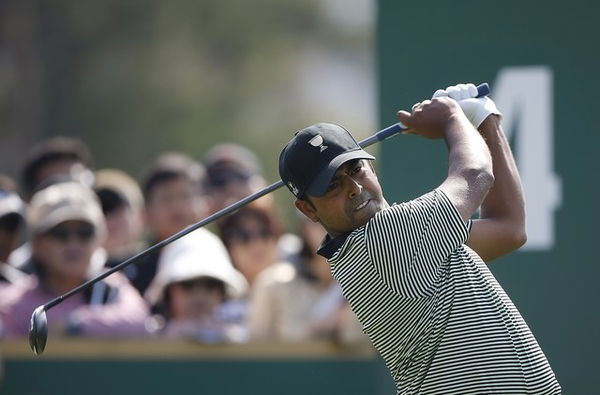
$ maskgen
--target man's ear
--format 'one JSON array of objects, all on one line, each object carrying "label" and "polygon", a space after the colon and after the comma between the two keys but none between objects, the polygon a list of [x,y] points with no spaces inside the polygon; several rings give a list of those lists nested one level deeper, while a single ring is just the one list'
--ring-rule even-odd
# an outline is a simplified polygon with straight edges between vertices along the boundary
[{"label": "man's ear", "polygon": [[297,209],[301,211],[304,215],[314,222],[320,222],[319,219],[316,214],[316,210],[312,204],[308,201],[300,199],[296,199],[298,200],[295,200],[295,205]]}]

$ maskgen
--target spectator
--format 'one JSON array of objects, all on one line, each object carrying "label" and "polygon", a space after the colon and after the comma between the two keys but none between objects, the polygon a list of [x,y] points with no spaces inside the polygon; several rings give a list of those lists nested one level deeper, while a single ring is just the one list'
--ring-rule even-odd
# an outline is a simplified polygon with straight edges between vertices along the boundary
[{"label": "spectator", "polygon": [[16,192],[16,186],[13,180],[6,175],[0,174],[0,284],[4,285],[17,282],[24,278],[25,274],[7,263],[10,253],[16,249],[23,240],[25,224],[25,205],[19,196]]},{"label": "spectator", "polygon": [[[256,155],[249,149],[240,145],[229,143],[223,143],[215,146],[209,150],[205,157],[204,163],[207,171],[207,189],[211,197],[211,204],[210,211],[213,213],[257,191],[266,186],[266,182],[263,176],[262,169]],[[267,195],[252,203],[270,205],[272,201],[272,196]]]},{"label": "spectator", "polygon": [[[203,166],[185,154],[174,152],[161,154],[151,165],[142,182],[142,189],[145,201],[145,217],[152,244],[162,241],[190,225],[199,221],[208,215],[208,204],[204,189],[205,177],[205,171]],[[161,252],[159,251],[150,255],[136,266],[137,271],[129,278],[143,296],[156,273]],[[213,243],[217,243],[222,247],[222,243],[207,230],[199,228],[198,233],[204,235]]]},{"label": "spectator", "polygon": [[74,138],[58,136],[44,140],[30,150],[26,156],[26,158],[22,173],[22,185],[26,200],[29,200],[36,191],[52,183],[57,180],[72,180],[80,182],[87,186],[91,186],[93,182],[92,163],[92,156],[86,144],[79,140]]},{"label": "spectator", "polygon": [[[83,283],[103,267],[93,267],[92,256],[105,234],[105,224],[100,206],[93,191],[79,183],[70,182],[56,184],[43,189],[33,196],[28,211],[28,225],[32,235],[32,255],[35,272],[26,281],[3,288],[0,298],[0,315],[5,337],[24,336],[28,333],[30,313],[37,307]],[[69,298],[48,312],[51,335],[82,335],[106,337],[137,336],[145,333],[145,322],[148,316],[147,305],[119,272],[96,284],[87,292],[83,292]]]},{"label": "spectator", "polygon": [[[112,267],[141,251],[144,245],[142,241],[143,221],[142,211],[144,204],[141,189],[135,180],[125,172],[115,169],[102,169],[95,172],[94,189],[100,201],[107,228],[107,236],[102,244],[107,254],[106,266]],[[125,268],[126,273],[132,266]]]},{"label": "spectator", "polygon": [[244,323],[228,319],[226,303],[244,295],[247,289],[247,284],[242,274],[233,268],[225,249],[208,239],[205,234],[195,231],[165,247],[160,259],[158,272],[146,293],[146,298],[151,304],[159,306],[158,310],[166,321],[160,333],[163,338],[189,338],[208,343],[221,342],[241,342],[247,340],[247,333]]},{"label": "spectator", "polygon": [[[259,191],[267,185],[260,163],[256,155],[246,147],[230,143],[224,143],[215,146],[209,150],[205,157],[205,164],[207,172],[207,189],[211,198],[211,214]],[[291,233],[282,233],[278,239],[279,259],[285,261],[296,261],[301,242],[297,236]],[[249,204],[249,206],[259,206],[271,211],[274,205],[273,195],[268,194]]]},{"label": "spectator", "polygon": [[[91,186],[93,182],[92,163],[92,157],[87,145],[78,139],[60,136],[46,139],[33,147],[26,155],[21,175],[21,182],[25,200],[29,201],[34,193],[48,186],[58,182],[75,181],[87,186]],[[29,264],[31,256],[30,244],[26,242],[12,253],[8,260],[11,265],[30,274],[33,268]],[[101,260],[100,255],[97,259]]]},{"label": "spectator", "polygon": [[278,265],[276,269],[267,271],[259,277],[255,284],[249,310],[249,320],[250,336],[252,340],[301,341],[314,340],[331,340],[349,344],[368,344],[368,340],[362,332],[362,328],[343,297],[338,283],[333,280],[327,260],[315,253],[325,235],[324,229],[318,224],[305,218],[300,219],[303,247],[300,255],[301,259],[297,267],[290,265]]},{"label": "spectator", "polygon": [[278,240],[281,234],[281,225],[273,210],[267,207],[255,206],[246,206],[218,222],[219,233],[231,257],[234,267],[241,272],[252,288],[259,274],[266,269],[279,262]]}]

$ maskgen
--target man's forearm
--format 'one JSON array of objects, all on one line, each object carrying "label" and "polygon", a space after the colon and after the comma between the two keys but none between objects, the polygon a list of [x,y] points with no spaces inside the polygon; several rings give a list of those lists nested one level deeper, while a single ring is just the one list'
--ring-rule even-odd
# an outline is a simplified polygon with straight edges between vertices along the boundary
[{"label": "man's forearm", "polygon": [[492,184],[493,180],[492,162],[490,153],[483,139],[463,115],[457,122],[449,122],[445,134],[445,140],[448,147],[448,177],[441,187],[446,193],[454,197],[452,200],[464,219],[468,219],[472,214],[479,207]]},{"label": "man's forearm", "polygon": [[524,228],[525,222],[524,195],[518,170],[511,149],[500,124],[499,116],[491,115],[480,125],[479,129],[483,137],[487,144],[492,157],[494,179],[494,183],[482,204],[480,218],[491,218],[508,219],[515,222]]},{"label": "man's forearm", "polygon": [[480,214],[480,219],[474,221],[470,236],[467,244],[472,248],[487,262],[518,249],[526,240],[524,199],[523,190],[516,164],[506,137],[501,127],[499,117],[492,114],[480,125],[479,129],[489,148],[492,158],[494,177],[494,183],[481,205]]}]

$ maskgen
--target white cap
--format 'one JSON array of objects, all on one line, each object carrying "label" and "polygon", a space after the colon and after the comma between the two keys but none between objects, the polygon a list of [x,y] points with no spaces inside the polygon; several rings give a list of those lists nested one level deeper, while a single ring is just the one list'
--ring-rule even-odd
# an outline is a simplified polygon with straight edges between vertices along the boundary
[{"label": "white cap", "polygon": [[94,226],[98,234],[103,234],[105,231],[105,221],[98,198],[92,189],[76,182],[65,182],[52,185],[39,191],[33,196],[29,206],[28,215],[28,225],[31,231],[35,234],[39,234],[44,232],[63,222],[70,220],[78,220],[87,222]]},{"label": "white cap", "polygon": [[173,242],[164,248],[159,258],[157,274],[145,293],[146,300],[151,304],[155,304],[162,300],[166,288],[169,284],[204,277],[209,277],[221,280],[225,285],[227,298],[236,298],[244,295],[248,288],[247,282],[242,274],[233,267],[226,249],[218,237],[205,229],[201,228]]}]

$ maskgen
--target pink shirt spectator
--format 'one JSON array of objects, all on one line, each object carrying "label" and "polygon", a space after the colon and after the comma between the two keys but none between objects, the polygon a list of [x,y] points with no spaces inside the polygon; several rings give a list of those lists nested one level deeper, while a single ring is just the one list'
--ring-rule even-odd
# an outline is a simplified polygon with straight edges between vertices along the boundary
[{"label": "pink shirt spectator", "polygon": [[[83,292],[67,299],[60,304],[48,311],[49,331],[57,335],[76,335],[107,338],[114,337],[134,337],[147,335],[145,324],[149,314],[148,309],[144,301],[136,290],[130,285],[125,277],[117,272],[102,282],[95,285],[89,293]],[[7,338],[23,337],[28,334],[31,314],[35,308],[58,296],[51,293],[41,284],[36,276],[32,275],[25,281],[0,289],[0,336]]]}]

